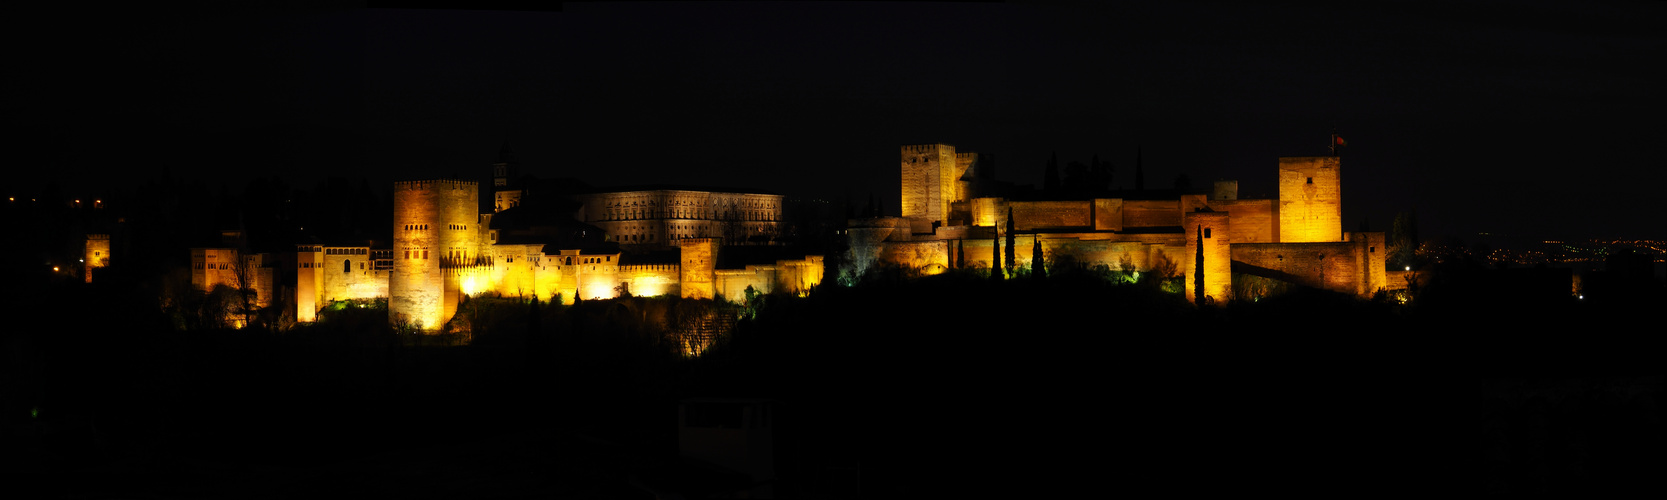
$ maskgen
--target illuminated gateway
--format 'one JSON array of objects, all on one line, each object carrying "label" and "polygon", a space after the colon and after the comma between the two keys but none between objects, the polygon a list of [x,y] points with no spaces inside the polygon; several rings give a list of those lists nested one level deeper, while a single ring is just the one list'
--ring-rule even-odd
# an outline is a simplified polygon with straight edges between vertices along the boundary
[{"label": "illuminated gateway", "polygon": [[1290,283],[1367,296],[1386,287],[1384,232],[1343,232],[1339,157],[1281,157],[1277,165],[1279,199],[1238,199],[1236,181],[1216,181],[1210,194],[1177,194],[1165,199],[1151,199],[1131,192],[1129,197],[1031,201],[979,196],[976,187],[977,156],[941,143],[901,147],[901,216],[850,221],[852,262],[859,267],[876,263],[895,264],[930,274],[955,266],[990,268],[994,241],[1014,233],[1017,267],[1029,269],[1033,244],[1039,239],[1047,265],[1105,266],[1117,271],[1129,266],[1139,273],[1164,268],[1167,261],[1184,278],[1186,298],[1195,301],[1194,278],[1197,247],[1202,244],[1205,266],[1204,295],[1219,303],[1233,299],[1233,274],[1259,276]]}]

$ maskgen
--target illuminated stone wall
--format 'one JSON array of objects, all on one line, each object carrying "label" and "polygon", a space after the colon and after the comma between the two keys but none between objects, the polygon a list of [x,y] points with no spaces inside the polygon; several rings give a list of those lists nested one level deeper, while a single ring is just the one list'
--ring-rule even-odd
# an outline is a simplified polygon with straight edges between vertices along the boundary
[{"label": "illuminated stone wall", "polygon": [[1123,227],[1128,228],[1153,227],[1175,227],[1181,225],[1181,212],[1179,200],[1124,200],[1123,205]]},{"label": "illuminated stone wall", "polygon": [[1349,242],[1332,242],[1328,243],[1282,243],[1233,245],[1232,259],[1250,267],[1245,269],[1247,273],[1267,277],[1301,285],[1344,293],[1360,294],[1365,285],[1360,278],[1365,274],[1359,267],[1361,260],[1356,254],[1356,245]]},{"label": "illuminated stone wall", "polygon": [[879,260],[930,274],[940,273],[951,264],[949,246],[954,242],[947,240],[923,240],[919,241],[893,242],[882,245]]},{"label": "illuminated stone wall", "polygon": [[820,285],[825,273],[825,263],[824,256],[818,255],[812,255],[800,260],[781,260],[776,263],[776,280],[771,291],[803,296],[812,288]]},{"label": "illuminated stone wall", "polygon": [[1234,243],[1269,243],[1276,242],[1278,224],[1277,205],[1276,200],[1258,199],[1241,199],[1227,201],[1209,200],[1208,205],[1213,211],[1230,213]]},{"label": "illuminated stone wall", "polygon": [[83,266],[85,270],[85,283],[92,283],[94,269],[108,266],[110,254],[110,245],[109,234],[88,234],[85,245],[83,260]]},{"label": "illuminated stone wall", "polygon": [[1104,231],[1122,231],[1124,226],[1123,213],[1124,199],[1094,199],[1094,229]]},{"label": "illuminated stone wall", "polygon": [[1281,157],[1279,161],[1278,175],[1279,197],[1279,243],[1328,242],[1342,241],[1340,170],[1340,161],[1338,157]]},{"label": "illuminated stone wall", "polygon": [[637,265],[619,266],[618,273],[618,279],[622,282],[628,283],[630,292],[636,296],[656,296],[665,295],[676,296],[680,295],[680,266],[672,264],[659,264],[657,265]]},{"label": "illuminated stone wall", "polygon": [[983,197],[971,200],[971,210],[973,218],[972,226],[995,227],[998,223],[1005,224],[1006,200],[1002,198]]},{"label": "illuminated stone wall", "polygon": [[714,238],[689,238],[681,240],[681,283],[680,292],[684,298],[701,299],[712,299],[717,291],[714,272],[718,257],[721,240]]},{"label": "illuminated stone wall", "polygon": [[1183,223],[1186,234],[1186,247],[1177,264],[1183,269],[1186,298],[1196,303],[1198,292],[1195,288],[1195,276],[1197,272],[1197,252],[1202,244],[1204,259],[1204,286],[1203,295],[1210,297],[1219,304],[1224,304],[1232,298],[1231,262],[1233,257],[1231,250],[1231,228],[1227,212],[1191,212],[1186,214]]},{"label": "illuminated stone wall", "polygon": [[771,291],[776,277],[777,271],[775,267],[770,265],[750,265],[742,269],[719,269],[714,272],[715,286],[716,291],[727,301],[736,303],[745,302],[745,288],[752,287],[755,292],[767,294]]},{"label": "illuminated stone wall", "polygon": [[[1093,226],[1091,201],[1015,201],[1007,203],[1012,209],[1016,231],[1030,231],[1038,228],[1089,227]],[[1002,213],[1001,217],[1004,221],[1006,214]]]},{"label": "illuminated stone wall", "polygon": [[1345,234],[1345,238],[1355,245],[1356,266],[1362,270],[1358,280],[1357,294],[1367,296],[1374,294],[1381,289],[1387,289],[1389,286],[1386,265],[1385,232],[1350,232]]}]

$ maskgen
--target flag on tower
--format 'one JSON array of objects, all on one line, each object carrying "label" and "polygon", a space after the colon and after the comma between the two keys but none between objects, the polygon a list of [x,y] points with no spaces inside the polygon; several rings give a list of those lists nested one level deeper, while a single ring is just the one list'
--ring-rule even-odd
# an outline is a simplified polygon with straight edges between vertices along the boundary
[{"label": "flag on tower", "polygon": [[1342,146],[1347,146],[1347,142],[1341,137],[1334,134],[1333,136],[1335,145]]}]

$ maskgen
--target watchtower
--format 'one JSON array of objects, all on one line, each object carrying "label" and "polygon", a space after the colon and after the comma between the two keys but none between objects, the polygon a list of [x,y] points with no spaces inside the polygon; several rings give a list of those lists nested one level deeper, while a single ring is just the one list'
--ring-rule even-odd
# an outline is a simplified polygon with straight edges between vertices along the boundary
[{"label": "watchtower", "polygon": [[394,228],[393,268],[389,284],[389,309],[391,322],[407,321],[426,330],[438,329],[454,314],[460,286],[456,273],[444,273],[442,269],[469,262],[479,255],[481,231],[477,222],[478,182],[457,180],[396,181],[394,192]]},{"label": "watchtower", "polygon": [[1341,217],[1340,158],[1333,156],[1320,157],[1283,157],[1279,159],[1279,243],[1326,242],[1343,242]]}]

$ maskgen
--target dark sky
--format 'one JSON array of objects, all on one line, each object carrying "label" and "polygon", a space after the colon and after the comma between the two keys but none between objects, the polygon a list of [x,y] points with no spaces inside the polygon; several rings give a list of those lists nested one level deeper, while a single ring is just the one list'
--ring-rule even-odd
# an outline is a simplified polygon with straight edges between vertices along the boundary
[{"label": "dark sky", "polygon": [[484,175],[507,139],[528,174],[575,177],[597,185],[676,183],[763,188],[791,196],[865,199],[870,192],[897,211],[899,145],[942,142],[996,157],[1001,179],[1039,186],[1048,155],[1086,162],[1094,153],[1117,164],[1115,185],[1131,186],[1137,147],[1143,150],[1148,185],[1165,185],[1184,172],[1197,183],[1237,178],[1243,197],[1275,196],[1276,157],[1322,155],[1333,128],[1352,145],[1343,152],[1345,222],[1387,231],[1392,213],[1416,207],[1423,234],[1471,237],[1482,231],[1534,238],[1635,237],[1667,239],[1667,172],[1657,151],[1667,133],[1662,123],[1667,4],[1510,2],[1311,7],[1165,2],[1158,6],[1096,7],[1020,4],[867,2],[863,3],[567,3],[556,10],[352,9],[293,11],[187,9],[104,11],[89,7],[33,9],[7,16],[8,80],[4,108],[13,126],[9,191],[26,191],[53,180],[73,194],[130,185],[162,172],[226,183],[234,193],[252,177],[278,175],[303,188],[329,176],[365,176],[379,187],[397,179]]}]

